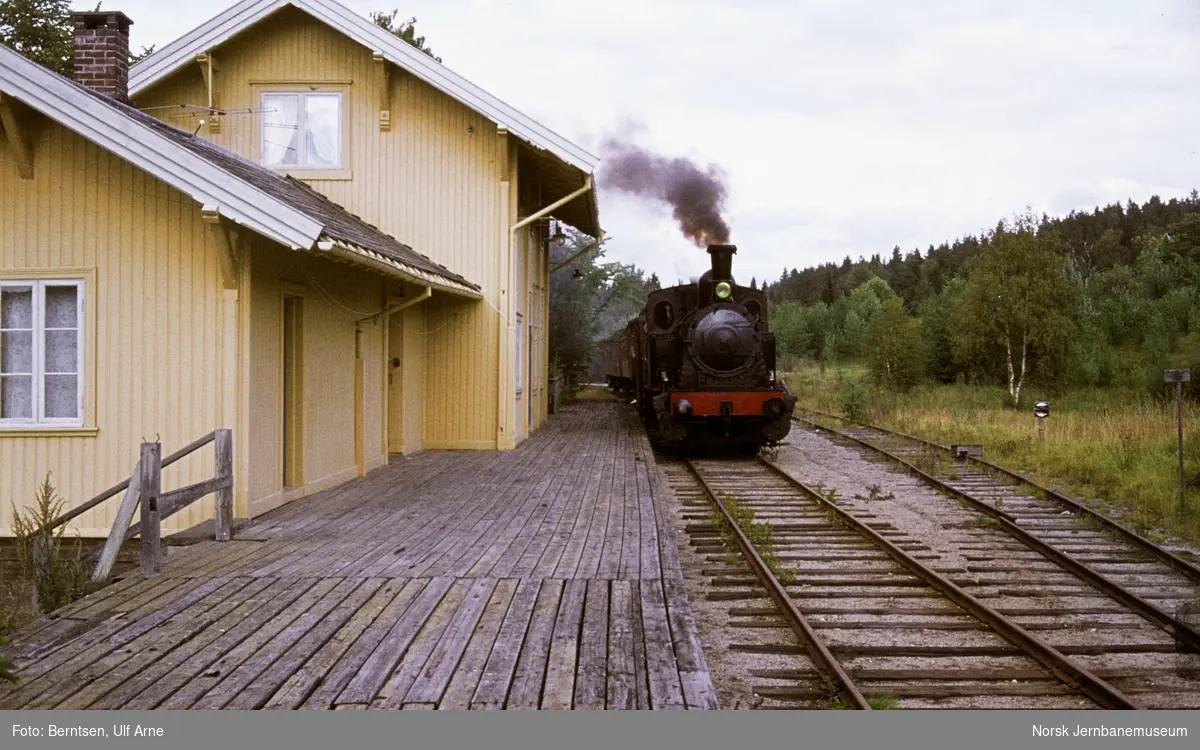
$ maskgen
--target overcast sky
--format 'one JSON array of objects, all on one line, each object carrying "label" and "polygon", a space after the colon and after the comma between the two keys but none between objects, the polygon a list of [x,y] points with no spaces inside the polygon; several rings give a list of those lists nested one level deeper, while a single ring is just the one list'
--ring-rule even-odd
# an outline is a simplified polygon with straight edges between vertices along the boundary
[{"label": "overcast sky", "polygon": [[[606,0],[597,3],[572,0],[410,0],[401,8],[448,67],[594,152],[603,137],[632,123],[643,125],[638,142],[655,150],[722,166],[730,177],[728,215],[740,253],[734,266],[740,280],[778,278],[780,270],[901,248],[905,251],[980,231],[1027,205],[1053,215],[1115,201],[1184,196],[1200,183],[1200,0],[935,0],[918,3],[883,0]],[[608,257],[656,271],[665,283],[699,274],[708,257],[681,238],[666,210],[602,192],[601,222],[610,235]],[[134,20],[132,46],[167,43],[233,3],[228,1],[105,0],[104,7],[123,10]],[[398,8],[401,0],[342,0],[361,12]]]}]

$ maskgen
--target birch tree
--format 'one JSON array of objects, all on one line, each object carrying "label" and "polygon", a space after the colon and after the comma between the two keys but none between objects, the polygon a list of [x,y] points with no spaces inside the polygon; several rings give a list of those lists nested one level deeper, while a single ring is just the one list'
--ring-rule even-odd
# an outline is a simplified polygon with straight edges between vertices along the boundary
[{"label": "birch tree", "polygon": [[1036,366],[1065,344],[1073,331],[1076,289],[1065,272],[1065,258],[1057,252],[1057,238],[1046,232],[1039,233],[1032,217],[1027,214],[1019,217],[1008,227],[1002,221],[991,234],[986,249],[973,260],[974,267],[959,302],[957,316],[959,345],[971,358],[984,359],[999,356],[1012,404],[1019,407],[1022,392]]}]

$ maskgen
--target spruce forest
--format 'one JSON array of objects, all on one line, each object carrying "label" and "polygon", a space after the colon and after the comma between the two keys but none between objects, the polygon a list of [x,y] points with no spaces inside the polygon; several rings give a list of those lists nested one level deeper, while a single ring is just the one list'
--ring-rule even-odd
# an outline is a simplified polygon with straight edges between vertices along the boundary
[{"label": "spruce forest", "polygon": [[802,361],[864,363],[877,383],[902,391],[923,382],[1003,385],[1013,405],[1021,405],[1023,392],[1034,386],[1049,394],[1075,389],[1113,386],[1163,392],[1162,369],[1176,366],[1200,368],[1200,197],[1194,189],[1187,198],[1116,204],[1059,218],[1024,214],[999,223],[990,232],[904,253],[896,246],[888,258],[881,255],[786,272],[766,286],[772,305],[771,323],[778,338],[782,371],[794,370]]}]

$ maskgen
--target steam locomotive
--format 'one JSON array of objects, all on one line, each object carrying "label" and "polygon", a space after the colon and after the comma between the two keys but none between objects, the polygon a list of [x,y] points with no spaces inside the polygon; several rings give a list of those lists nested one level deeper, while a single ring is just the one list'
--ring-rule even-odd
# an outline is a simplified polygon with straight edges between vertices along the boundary
[{"label": "steam locomotive", "polygon": [[768,329],[766,295],[761,291],[736,284],[731,272],[735,245],[710,245],[711,267],[696,283],[665,288],[651,293],[643,310],[610,345],[608,381],[614,391],[630,390],[635,396],[639,411],[660,442],[667,444],[736,444],[758,446],[780,442],[789,432],[796,399],[775,373],[775,337]]}]

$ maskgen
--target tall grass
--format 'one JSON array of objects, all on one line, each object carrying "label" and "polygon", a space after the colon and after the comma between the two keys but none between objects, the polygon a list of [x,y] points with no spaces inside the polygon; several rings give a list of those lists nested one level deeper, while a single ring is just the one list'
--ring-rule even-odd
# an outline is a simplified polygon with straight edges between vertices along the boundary
[{"label": "tall grass", "polygon": [[[1042,396],[1031,390],[1019,410],[1009,407],[1004,389],[961,385],[924,385],[905,395],[871,387],[861,366],[804,368],[785,376],[800,405],[886,426],[944,444],[966,443],[983,445],[985,458],[1015,470],[1026,472],[1072,496],[1098,498],[1102,509],[1139,531],[1161,539],[1161,532],[1176,533],[1191,541],[1200,541],[1200,406],[1184,402],[1185,475],[1190,481],[1183,510],[1179,506],[1176,407],[1174,401],[1157,400],[1133,390],[1101,389],[1068,393],[1052,399],[1052,414],[1046,421],[1045,444],[1040,444],[1032,404]],[[857,391],[866,392],[865,398],[846,396]],[[848,401],[857,415],[848,415]]]}]

